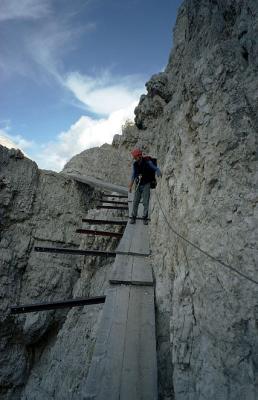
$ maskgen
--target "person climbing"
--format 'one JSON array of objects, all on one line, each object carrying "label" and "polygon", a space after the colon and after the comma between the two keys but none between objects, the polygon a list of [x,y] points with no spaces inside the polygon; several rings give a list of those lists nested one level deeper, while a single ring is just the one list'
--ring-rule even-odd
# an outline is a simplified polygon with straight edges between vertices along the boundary
[{"label": "person climbing", "polygon": [[152,158],[148,156],[144,157],[142,152],[138,147],[132,150],[131,154],[134,160],[132,171],[131,179],[129,183],[128,189],[131,193],[134,182],[136,182],[136,187],[134,196],[132,214],[130,218],[130,223],[134,224],[136,220],[138,209],[139,204],[142,197],[144,210],[143,213],[143,223],[148,226],[148,214],[150,194],[151,185],[155,177],[155,172],[159,178],[162,175],[160,170],[154,163]]}]

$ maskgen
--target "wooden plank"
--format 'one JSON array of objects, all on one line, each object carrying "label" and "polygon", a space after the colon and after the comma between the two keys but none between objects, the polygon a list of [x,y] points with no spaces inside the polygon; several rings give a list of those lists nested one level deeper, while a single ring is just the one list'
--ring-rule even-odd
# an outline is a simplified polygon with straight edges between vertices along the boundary
[{"label": "wooden plank", "polygon": [[130,289],[130,300],[129,304],[124,355],[121,382],[120,396],[119,399],[124,400],[158,400],[157,379],[156,339],[155,330],[154,290],[155,289],[149,287],[147,288],[132,286]]},{"label": "wooden plank", "polygon": [[119,252],[127,252],[127,254],[130,250],[131,243],[133,238],[132,235],[132,224],[128,223],[127,224],[122,238],[120,241],[118,246],[116,250],[116,253],[119,254]]},{"label": "wooden plank", "polygon": [[117,254],[140,255],[147,256],[150,254],[149,242],[148,231],[148,226],[144,226],[142,222],[137,220],[135,224],[128,223],[125,229],[124,234],[116,250]]},{"label": "wooden plank", "polygon": [[148,258],[144,257],[133,256],[121,255],[117,255],[114,263],[112,271],[110,275],[109,282],[113,284],[121,284],[144,285],[144,286],[148,285],[153,286],[153,278],[152,271],[151,267],[148,262]]},{"label": "wooden plank", "polygon": [[123,286],[117,286],[116,288],[106,293],[106,302],[103,308],[103,314],[96,341],[93,357],[85,385],[82,391],[82,400],[157,400],[157,373],[156,350],[154,296],[154,289],[149,287]]},{"label": "wooden plank", "polygon": [[111,333],[113,321],[113,316],[115,308],[117,289],[115,288],[106,292],[106,300],[104,305],[103,310],[101,321],[98,330],[97,334],[97,338],[91,363],[89,371],[86,380],[85,384],[82,390],[82,398],[86,400],[92,400],[97,398],[98,391],[104,375],[106,366],[106,355],[108,343]]},{"label": "wooden plank", "polygon": [[82,175],[62,173],[60,173],[79,182],[87,184],[91,186],[96,187],[107,190],[107,191],[114,192],[126,195],[128,194],[128,189],[125,187],[118,185],[112,184],[96,178],[88,176]]},{"label": "wooden plank", "polygon": [[132,282],[133,259],[133,256],[123,255],[117,255],[115,261],[113,265],[112,271],[109,279],[110,283],[117,284],[127,284]]},{"label": "wooden plank", "polygon": [[125,342],[130,290],[129,287],[118,287],[106,293],[106,303],[103,309],[103,317],[101,323],[89,372],[87,378],[85,387],[82,394],[84,400],[120,400],[120,386],[122,370],[124,349]]},{"label": "wooden plank", "polygon": [[149,259],[146,257],[137,257],[135,256],[133,260],[132,279],[132,284],[139,285],[148,285],[152,286],[154,284],[152,270]]},{"label": "wooden plank", "polygon": [[112,329],[110,339],[107,348],[107,366],[104,378],[102,382],[100,393],[98,400],[120,400],[120,390],[122,370],[124,354],[125,341],[127,325],[129,301],[130,297],[130,288],[125,286],[121,287],[118,287]]},{"label": "wooden plank", "polygon": [[148,226],[144,225],[142,221],[136,220],[136,222],[133,226],[132,240],[131,244],[130,251],[133,252],[141,254],[145,254],[149,255],[150,253],[149,238],[149,231]]}]

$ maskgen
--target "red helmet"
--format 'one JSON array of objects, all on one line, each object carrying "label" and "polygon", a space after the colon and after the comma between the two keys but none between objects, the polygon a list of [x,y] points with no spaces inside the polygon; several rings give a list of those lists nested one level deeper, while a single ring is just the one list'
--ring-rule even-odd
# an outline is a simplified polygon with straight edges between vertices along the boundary
[{"label": "red helmet", "polygon": [[132,150],[131,154],[134,158],[137,157],[141,157],[142,155],[142,151],[138,148],[136,148]]}]

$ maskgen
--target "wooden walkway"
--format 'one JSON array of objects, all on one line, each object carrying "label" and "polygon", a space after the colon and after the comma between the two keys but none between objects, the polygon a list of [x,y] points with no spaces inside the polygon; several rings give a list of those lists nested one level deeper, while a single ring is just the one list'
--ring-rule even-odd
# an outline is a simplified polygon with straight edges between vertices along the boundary
[{"label": "wooden walkway", "polygon": [[150,254],[149,241],[148,226],[145,226],[141,220],[136,220],[136,223],[134,224],[127,223],[126,230],[125,228],[124,234],[116,250],[116,254],[123,254],[132,255],[147,256]]},{"label": "wooden walkway", "polygon": [[154,287],[121,286],[119,285],[106,292],[106,301],[103,310],[103,317],[98,332],[98,336],[89,372],[87,378],[86,384],[82,393],[82,399],[87,400],[157,400],[157,370],[155,341],[154,294]]},{"label": "wooden walkway", "polygon": [[99,187],[97,188],[103,189],[110,192],[115,192],[126,195],[128,194],[128,192],[127,188],[119,185],[116,185],[105,182],[99,179],[88,176],[72,174],[62,173],[64,175],[82,183],[84,183],[94,187]]},{"label": "wooden walkway", "polygon": [[[158,400],[155,319],[154,294],[154,286],[152,271],[148,257],[150,253],[148,226],[143,225],[142,219],[137,219],[136,224],[127,224],[122,238],[116,250],[116,256],[112,271],[109,278],[110,288],[105,292],[106,298],[90,368],[80,397],[85,400]],[[113,185],[88,177],[69,176],[82,182],[93,185],[112,192],[127,194],[127,189]],[[132,207],[132,195],[129,193],[128,202],[130,212]],[[142,217],[143,207],[140,203],[138,215]]]},{"label": "wooden walkway", "polygon": [[153,279],[152,270],[149,265],[148,259],[147,257],[131,256],[121,255],[117,255],[115,260],[111,274],[109,280],[110,283],[115,284],[126,284],[148,286],[148,285],[153,286]]}]

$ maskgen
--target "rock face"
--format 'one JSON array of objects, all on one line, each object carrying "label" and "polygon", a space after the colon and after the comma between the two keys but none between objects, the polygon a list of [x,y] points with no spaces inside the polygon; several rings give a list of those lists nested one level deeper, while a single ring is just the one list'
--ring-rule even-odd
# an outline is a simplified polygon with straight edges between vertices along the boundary
[{"label": "rock face", "polygon": [[[152,77],[146,85],[148,95],[142,96],[135,112],[135,126],[127,126],[122,136],[115,136],[113,144],[81,153],[66,165],[65,171],[90,175],[125,185],[128,177],[129,150],[136,144],[157,157],[163,173],[151,201],[151,222],[152,262],[156,279],[157,337],[160,400],[257,400],[258,393],[258,285],[232,271],[228,265],[257,282],[258,248],[258,146],[258,4],[256,0],[186,0],[180,8],[174,34],[174,45],[165,71]],[[13,303],[102,294],[105,288],[110,265],[93,258],[80,259],[32,253],[34,243],[102,248],[114,248],[114,241],[89,239],[80,242],[74,232],[84,214],[97,215],[94,209],[98,193],[57,174],[38,170],[35,164],[23,157],[21,153],[0,147],[0,210],[1,288],[1,373],[0,394],[5,399],[80,399],[80,388],[88,370],[101,314],[101,306],[10,318],[8,306]],[[200,249],[227,264],[221,264],[203,253]]]},{"label": "rock face", "polygon": [[[254,399],[258,397],[258,357],[257,298],[258,286],[238,276],[220,264],[215,262],[174,234],[175,230],[197,246],[249,276],[257,280],[258,199],[257,195],[258,171],[257,141],[258,137],[257,103],[258,71],[258,50],[257,30],[258,4],[254,1],[184,1],[180,9],[174,36],[174,47],[161,81],[159,74],[147,84],[148,92],[136,109],[136,123],[140,130],[138,137],[153,146],[148,148],[155,153],[162,164],[163,177],[157,188],[152,205],[152,247],[156,281],[157,318],[161,399]],[[161,84],[166,81],[166,91]]]},{"label": "rock face", "polygon": [[[82,382],[87,373],[93,350],[98,322],[101,315],[101,306],[95,306],[80,308],[10,316],[10,306],[16,304],[28,304],[47,301],[64,300],[74,297],[85,297],[104,294],[106,271],[110,268],[110,264],[97,261],[93,256],[89,258],[39,253],[33,251],[34,246],[44,246],[77,248],[81,245],[87,249],[87,242],[80,240],[79,235],[75,233],[76,228],[81,227],[81,218],[86,216],[90,209],[95,207],[99,194],[88,187],[77,183],[56,173],[38,170],[36,164],[25,158],[19,150],[8,150],[0,145],[0,259],[1,298],[0,335],[1,344],[0,351],[0,397],[4,399],[56,399],[79,398]],[[87,239],[89,248],[114,248],[114,241]]]}]

